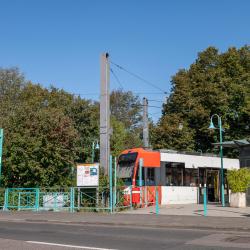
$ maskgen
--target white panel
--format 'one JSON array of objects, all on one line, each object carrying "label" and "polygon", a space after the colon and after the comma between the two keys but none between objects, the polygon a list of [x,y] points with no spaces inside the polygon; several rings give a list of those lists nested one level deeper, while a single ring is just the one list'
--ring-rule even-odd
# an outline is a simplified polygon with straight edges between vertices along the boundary
[{"label": "white panel", "polygon": [[[204,156],[190,155],[174,153],[167,153],[161,152],[161,161],[166,162],[178,162],[183,163],[185,164],[185,168],[196,168],[201,167],[220,168],[221,164],[221,162],[220,157]],[[239,169],[239,161],[240,160],[236,159],[223,158],[224,168],[227,169]]]},{"label": "white panel", "polygon": [[197,187],[193,187],[175,186],[163,186],[161,187],[162,195],[161,205],[176,204],[197,204],[198,202],[198,189]]}]

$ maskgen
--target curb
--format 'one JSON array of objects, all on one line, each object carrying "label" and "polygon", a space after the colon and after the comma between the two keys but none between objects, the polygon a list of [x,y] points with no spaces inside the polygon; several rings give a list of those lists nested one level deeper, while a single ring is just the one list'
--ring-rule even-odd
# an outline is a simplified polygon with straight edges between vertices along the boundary
[{"label": "curb", "polygon": [[69,225],[75,225],[82,226],[80,225],[94,226],[98,226],[96,225],[103,226],[124,227],[137,227],[141,228],[141,227],[145,228],[164,229],[164,228],[169,229],[179,229],[206,230],[227,231],[241,231],[245,232],[245,231],[249,232],[250,230],[250,226],[248,227],[230,227],[224,228],[226,227],[210,226],[198,226],[193,224],[187,225],[181,225],[173,223],[169,223],[168,225],[163,225],[153,224],[149,225],[132,223],[112,222],[98,222],[80,221],[78,222],[70,221],[52,220],[40,219],[0,219],[0,221],[8,222],[21,223],[43,223],[47,224],[51,223]]}]

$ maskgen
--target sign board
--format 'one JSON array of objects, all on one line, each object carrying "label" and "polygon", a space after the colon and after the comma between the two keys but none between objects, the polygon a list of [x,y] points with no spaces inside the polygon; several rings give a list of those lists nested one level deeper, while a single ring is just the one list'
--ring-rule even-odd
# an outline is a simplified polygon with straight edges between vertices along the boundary
[{"label": "sign board", "polygon": [[77,165],[77,186],[80,187],[97,187],[99,184],[99,164],[97,163],[93,164],[81,164]]}]

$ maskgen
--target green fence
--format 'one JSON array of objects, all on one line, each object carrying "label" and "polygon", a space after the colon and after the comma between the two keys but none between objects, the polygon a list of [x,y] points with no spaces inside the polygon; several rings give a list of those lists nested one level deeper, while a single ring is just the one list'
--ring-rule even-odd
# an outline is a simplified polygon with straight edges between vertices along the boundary
[{"label": "green fence", "polygon": [[91,187],[82,187],[50,188],[10,188],[0,189],[0,209],[6,210],[12,210],[51,211],[67,211],[71,212],[80,211],[109,212],[116,212],[128,208],[132,208],[132,187],[124,187],[117,183],[116,168],[117,170],[116,159],[112,161],[113,158],[110,155],[110,160],[109,173],[113,173],[109,176],[109,180],[107,186]]},{"label": "green fence", "polygon": [[[49,211],[67,211],[71,212],[80,211],[109,212],[113,212],[132,207],[131,187],[116,187],[116,189],[112,188],[110,192],[110,187],[90,188],[68,187],[70,188],[12,188],[0,189],[0,208],[4,210],[4,211],[13,210]],[[110,199],[110,195],[112,195],[112,199]]]}]

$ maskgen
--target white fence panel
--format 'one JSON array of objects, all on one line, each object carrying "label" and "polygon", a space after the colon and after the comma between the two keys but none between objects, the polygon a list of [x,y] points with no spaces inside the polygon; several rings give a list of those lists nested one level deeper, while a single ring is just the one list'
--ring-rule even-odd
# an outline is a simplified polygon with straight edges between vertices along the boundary
[{"label": "white fence panel", "polygon": [[162,186],[162,198],[161,203],[162,205],[173,204],[197,204],[198,202],[198,187],[194,187],[174,186]]}]

